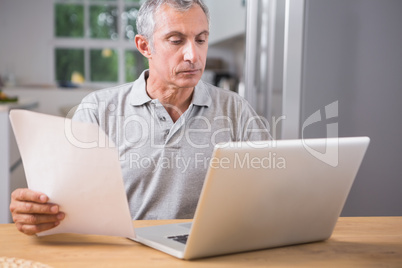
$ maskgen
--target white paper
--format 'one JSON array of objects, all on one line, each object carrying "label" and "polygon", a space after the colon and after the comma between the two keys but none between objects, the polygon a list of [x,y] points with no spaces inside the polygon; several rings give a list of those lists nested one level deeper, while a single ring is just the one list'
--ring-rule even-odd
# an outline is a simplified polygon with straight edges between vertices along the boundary
[{"label": "white paper", "polygon": [[22,159],[29,188],[46,194],[52,203],[58,204],[66,216],[56,228],[39,233],[38,235],[47,235],[59,233],[74,233],[118,236],[134,238],[134,231],[124,188],[120,165],[116,148],[100,128],[95,124],[76,122],[60,117],[42,114],[24,110],[11,110],[10,118]]}]

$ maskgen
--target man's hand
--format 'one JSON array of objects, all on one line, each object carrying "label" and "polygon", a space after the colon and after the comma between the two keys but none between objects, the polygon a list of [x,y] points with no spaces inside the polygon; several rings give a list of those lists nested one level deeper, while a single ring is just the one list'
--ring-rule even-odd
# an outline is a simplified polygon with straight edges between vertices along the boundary
[{"label": "man's hand", "polygon": [[17,189],[12,193],[11,197],[10,210],[12,214],[13,221],[15,222],[16,226],[19,231],[28,235],[33,235],[40,232],[51,229],[59,225],[60,221],[64,219],[65,215],[64,213],[59,211],[59,205],[48,203],[49,198],[44,194],[27,189]]}]

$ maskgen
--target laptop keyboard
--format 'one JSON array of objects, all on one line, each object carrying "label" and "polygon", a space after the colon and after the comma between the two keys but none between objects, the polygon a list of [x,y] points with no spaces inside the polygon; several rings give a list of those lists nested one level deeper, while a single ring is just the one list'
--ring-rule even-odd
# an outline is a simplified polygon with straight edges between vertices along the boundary
[{"label": "laptop keyboard", "polygon": [[187,233],[186,235],[182,235],[172,236],[167,237],[168,239],[172,239],[173,240],[179,242],[183,244],[186,244],[187,240],[189,235]]}]

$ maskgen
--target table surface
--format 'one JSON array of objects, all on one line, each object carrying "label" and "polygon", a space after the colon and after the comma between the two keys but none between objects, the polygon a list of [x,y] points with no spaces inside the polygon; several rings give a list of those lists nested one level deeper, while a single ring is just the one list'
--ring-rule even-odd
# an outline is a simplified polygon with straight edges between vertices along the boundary
[{"label": "table surface", "polygon": [[[330,240],[326,241],[229,255],[208,258],[191,261],[183,261],[125,238],[118,237],[71,234],[61,234],[42,237],[27,236],[18,232],[13,224],[0,224],[0,260],[4,261],[29,260],[36,264],[43,264],[53,267],[190,267],[263,267],[271,266],[284,267],[402,267],[402,217],[340,217]],[[138,227],[187,221],[189,220],[165,220],[161,221],[135,221],[133,226]]]}]

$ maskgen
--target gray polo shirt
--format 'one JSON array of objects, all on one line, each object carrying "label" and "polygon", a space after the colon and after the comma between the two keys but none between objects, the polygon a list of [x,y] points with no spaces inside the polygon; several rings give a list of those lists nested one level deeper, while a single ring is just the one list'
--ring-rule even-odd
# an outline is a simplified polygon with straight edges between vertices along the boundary
[{"label": "gray polo shirt", "polygon": [[118,149],[124,182],[131,214],[133,219],[159,219],[192,218],[194,214],[212,153],[214,145],[221,142],[255,140],[265,140],[270,138],[267,128],[246,101],[235,93],[215,87],[201,81],[195,87],[191,104],[176,122],[173,122],[162,104],[156,99],[151,99],[146,92],[146,80],[149,71],[144,71],[140,78],[134,82],[94,92],[85,97],[75,113],[73,120],[97,123],[113,141]]}]

